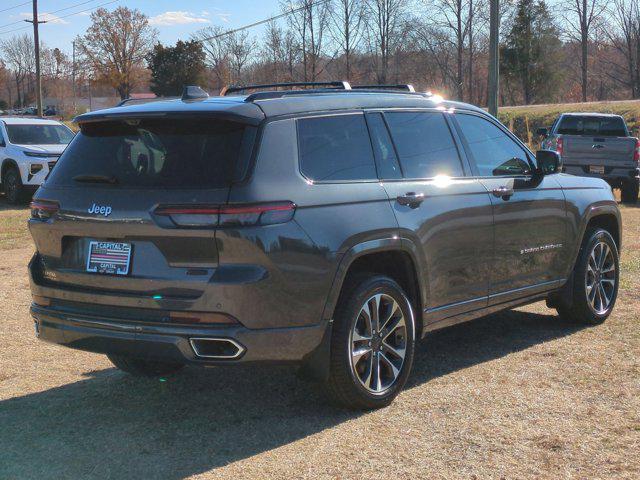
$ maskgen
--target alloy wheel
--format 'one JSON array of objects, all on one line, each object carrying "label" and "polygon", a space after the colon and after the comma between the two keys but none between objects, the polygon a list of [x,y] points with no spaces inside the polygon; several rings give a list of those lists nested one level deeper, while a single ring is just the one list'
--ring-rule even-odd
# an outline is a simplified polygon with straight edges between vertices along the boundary
[{"label": "alloy wheel", "polygon": [[375,394],[382,394],[396,382],[402,370],[406,354],[407,338],[407,326],[405,316],[398,302],[388,295],[384,294],[376,294],[365,301],[359,312],[352,328],[350,342],[350,354],[352,371],[362,386],[368,391]]},{"label": "alloy wheel", "polygon": [[595,244],[589,256],[585,278],[585,286],[587,298],[590,306],[595,313],[599,315],[605,314],[609,308],[614,298],[616,283],[616,266],[613,252],[607,243],[601,241]]}]

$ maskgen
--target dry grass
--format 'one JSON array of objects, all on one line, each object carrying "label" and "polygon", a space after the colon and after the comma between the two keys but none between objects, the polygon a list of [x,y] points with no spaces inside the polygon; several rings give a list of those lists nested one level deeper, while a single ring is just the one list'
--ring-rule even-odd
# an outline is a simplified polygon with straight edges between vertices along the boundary
[{"label": "dry grass", "polygon": [[[190,368],[166,381],[133,379],[112,368],[105,357],[45,344],[35,340],[27,308],[30,300],[25,266],[32,251],[31,247],[0,251],[0,479],[247,478],[466,478],[616,478],[640,478],[640,336],[638,332],[640,235],[640,209],[624,208],[623,286],[616,311],[603,326],[583,329],[564,324],[542,304],[482,319],[432,334],[420,344],[410,384],[390,408],[365,414],[340,411],[326,405],[315,387],[296,378],[291,368],[220,368],[205,370]],[[27,211],[0,212],[22,226]]]}]

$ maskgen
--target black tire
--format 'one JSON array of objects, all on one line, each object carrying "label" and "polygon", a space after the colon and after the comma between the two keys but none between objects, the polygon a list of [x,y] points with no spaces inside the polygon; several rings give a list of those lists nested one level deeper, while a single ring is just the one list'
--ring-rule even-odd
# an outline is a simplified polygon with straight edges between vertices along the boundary
[{"label": "black tire", "polygon": [[638,181],[631,181],[622,185],[621,190],[621,199],[622,203],[629,204],[634,204],[637,202],[640,188]]},{"label": "black tire", "polygon": [[[399,285],[393,280],[385,276],[371,274],[358,276],[349,281],[344,288],[334,316],[334,323],[332,331],[330,363],[330,374],[326,384],[327,392],[334,403],[352,409],[366,410],[384,407],[390,404],[404,386],[410,373],[415,349],[415,317],[409,300]],[[352,342],[352,332],[367,319],[361,315],[361,310],[367,301],[381,294],[380,310],[385,309],[384,318],[393,308],[392,299],[401,310],[405,325],[378,332],[378,338],[373,334],[376,330],[370,329],[373,345],[365,340],[361,345],[372,352],[368,355],[364,355],[352,366],[351,360]],[[367,387],[357,376],[366,376],[366,373],[357,373],[356,369],[375,371],[376,359],[378,372],[376,385]],[[400,361],[401,356],[394,356],[389,348],[391,342],[398,352],[404,350],[404,360]],[[402,325],[398,311],[389,315],[390,321]],[[388,362],[390,357],[393,361],[399,373],[395,374]],[[384,386],[381,379],[386,376],[388,385]],[[383,341],[383,333],[388,333],[387,342]],[[377,385],[380,391],[373,392]],[[380,324],[385,323],[382,317]]]},{"label": "black tire", "polygon": [[169,362],[153,361],[118,355],[114,355],[108,354],[107,356],[114,366],[121,370],[134,376],[153,377],[161,376],[171,374],[176,372],[183,368],[185,364]]},{"label": "black tire", "polygon": [[[561,317],[572,322],[587,325],[596,325],[605,321],[611,313],[615,305],[619,283],[619,254],[614,240],[610,233],[600,228],[591,228],[586,231],[573,274],[573,292],[571,305],[563,304],[561,300],[556,308]],[[600,270],[608,270],[612,265],[615,269],[606,273],[593,274],[589,264],[594,265],[599,262],[593,262],[592,253],[599,259],[596,247],[603,244],[607,247],[611,255],[606,257],[603,266]],[[594,288],[588,289],[589,283],[602,284],[603,291],[596,289],[593,300],[588,292],[593,292]],[[598,303],[598,298],[610,299],[605,308],[603,303]],[[598,278],[603,279],[602,282],[597,281]],[[604,297],[600,293],[604,291]]]},{"label": "black tire", "polygon": [[15,167],[12,166],[8,168],[3,176],[3,187],[8,203],[14,205],[20,204],[25,202],[25,192],[19,172]]}]

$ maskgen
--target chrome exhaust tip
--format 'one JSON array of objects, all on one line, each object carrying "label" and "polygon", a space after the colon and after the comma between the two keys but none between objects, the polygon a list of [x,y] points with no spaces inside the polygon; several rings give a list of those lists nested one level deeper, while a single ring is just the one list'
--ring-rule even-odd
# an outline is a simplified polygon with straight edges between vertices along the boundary
[{"label": "chrome exhaust tip", "polygon": [[238,358],[244,353],[246,349],[236,341],[226,338],[190,338],[190,344],[196,356],[200,358],[217,359],[234,359]]}]

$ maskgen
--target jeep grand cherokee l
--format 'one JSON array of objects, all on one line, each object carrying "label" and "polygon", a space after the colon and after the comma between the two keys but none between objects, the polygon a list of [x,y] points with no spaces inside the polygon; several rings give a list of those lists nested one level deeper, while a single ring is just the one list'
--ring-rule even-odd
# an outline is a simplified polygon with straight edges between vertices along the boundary
[{"label": "jeep grand cherokee l", "polygon": [[36,334],[43,340],[107,355],[118,368],[137,375],[169,374],[187,364],[208,366],[255,362],[293,362],[321,381],[332,398],[352,408],[375,408],[389,404],[405,383],[411,369],[416,339],[435,329],[543,299],[566,318],[592,325],[604,321],[614,308],[618,284],[621,215],[605,181],[562,174],[556,152],[540,151],[536,156],[495,119],[476,107],[412,91],[409,86],[355,88],[337,81],[310,89],[263,91],[257,86],[228,89],[217,99],[189,90],[184,98],[87,113],[76,118],[80,131],[34,199],[29,225],[37,250],[29,266]]}]

